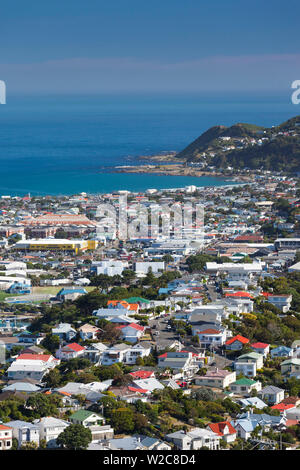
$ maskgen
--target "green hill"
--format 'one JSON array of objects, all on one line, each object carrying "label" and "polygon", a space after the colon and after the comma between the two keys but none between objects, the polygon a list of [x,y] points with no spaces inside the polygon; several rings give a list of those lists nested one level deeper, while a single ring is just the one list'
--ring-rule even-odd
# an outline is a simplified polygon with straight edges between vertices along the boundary
[{"label": "green hill", "polygon": [[277,126],[270,128],[265,128],[250,124],[239,123],[230,127],[220,126],[216,126],[209,129],[184,149],[176,155],[178,158],[186,160],[188,162],[201,162],[205,165],[213,165],[219,168],[230,167],[242,169],[247,168],[253,169],[262,168],[268,170],[272,169],[276,170],[300,171],[300,115],[293,118]]}]

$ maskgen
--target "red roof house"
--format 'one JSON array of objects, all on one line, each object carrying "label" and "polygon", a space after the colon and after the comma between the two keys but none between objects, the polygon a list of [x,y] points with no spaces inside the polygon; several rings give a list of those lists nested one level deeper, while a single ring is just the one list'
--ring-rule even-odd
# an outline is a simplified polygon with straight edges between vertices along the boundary
[{"label": "red roof house", "polygon": [[229,421],[222,421],[224,422],[212,423],[207,424],[207,428],[215,433],[227,442],[233,442],[236,438],[237,432],[235,428],[233,427]]},{"label": "red roof house", "polygon": [[249,343],[249,339],[244,337],[240,335],[237,335],[225,342],[226,349],[233,350],[240,350],[244,347],[243,346]]}]

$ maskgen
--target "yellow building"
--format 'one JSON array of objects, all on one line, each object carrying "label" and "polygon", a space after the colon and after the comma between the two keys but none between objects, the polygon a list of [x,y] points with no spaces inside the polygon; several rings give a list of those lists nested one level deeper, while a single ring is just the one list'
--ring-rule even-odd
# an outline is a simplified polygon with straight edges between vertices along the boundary
[{"label": "yellow building", "polygon": [[22,241],[17,242],[13,247],[15,250],[30,251],[67,251],[72,252],[76,254],[88,250],[94,250],[98,247],[98,242],[94,240],[79,240],[57,239],[41,239],[37,240],[31,239],[30,240]]}]

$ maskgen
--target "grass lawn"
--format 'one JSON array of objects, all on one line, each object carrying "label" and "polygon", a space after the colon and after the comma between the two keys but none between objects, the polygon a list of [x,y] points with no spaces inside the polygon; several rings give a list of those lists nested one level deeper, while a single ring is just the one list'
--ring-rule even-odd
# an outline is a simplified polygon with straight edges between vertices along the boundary
[{"label": "grass lawn", "polygon": [[[32,289],[32,293],[41,295],[42,294],[50,294],[55,296],[62,288],[64,286],[45,286],[41,287],[37,286],[39,287],[33,287]],[[95,287],[87,286],[83,287],[89,292],[95,289]],[[69,288],[69,286],[66,286],[66,288]]]},{"label": "grass lawn", "polygon": [[16,296],[15,294],[8,294],[4,291],[0,291],[0,302],[4,301],[5,299],[9,297]]}]

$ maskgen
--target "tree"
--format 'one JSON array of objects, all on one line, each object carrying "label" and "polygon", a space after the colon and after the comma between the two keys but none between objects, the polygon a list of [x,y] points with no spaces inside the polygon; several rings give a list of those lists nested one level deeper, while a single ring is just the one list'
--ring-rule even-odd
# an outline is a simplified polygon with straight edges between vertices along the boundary
[{"label": "tree", "polygon": [[58,411],[58,407],[61,407],[62,403],[61,398],[56,395],[46,395],[42,393],[37,393],[28,397],[26,404],[26,409],[30,410],[31,414],[36,418],[39,418],[45,416],[58,416],[59,412]]},{"label": "tree", "polygon": [[59,336],[50,334],[47,334],[44,340],[41,342],[42,346],[46,348],[49,352],[53,353],[59,348],[60,344],[60,340]]},{"label": "tree", "polygon": [[144,432],[148,425],[148,422],[147,417],[140,413],[137,413],[135,416],[135,429],[139,432]]},{"label": "tree", "polygon": [[132,409],[124,407],[120,407],[113,410],[112,409],[111,419],[111,423],[112,425],[115,429],[117,433],[129,432],[133,431],[135,426],[135,421],[134,423],[135,416]]},{"label": "tree", "polygon": [[50,369],[48,373],[45,375],[44,380],[45,383],[47,387],[51,388],[55,388],[59,386],[61,384],[62,378],[62,377],[58,369],[56,368],[52,368],[54,369]]},{"label": "tree", "polygon": [[90,429],[86,428],[80,424],[71,424],[58,436],[56,440],[58,445],[60,445],[69,450],[85,450],[88,446],[92,440],[92,435]]},{"label": "tree", "polygon": [[38,448],[38,444],[35,442],[31,441],[29,442],[25,442],[20,448],[20,450],[37,450]]}]

